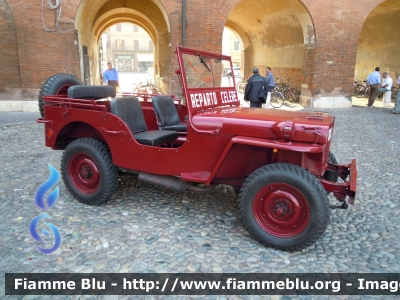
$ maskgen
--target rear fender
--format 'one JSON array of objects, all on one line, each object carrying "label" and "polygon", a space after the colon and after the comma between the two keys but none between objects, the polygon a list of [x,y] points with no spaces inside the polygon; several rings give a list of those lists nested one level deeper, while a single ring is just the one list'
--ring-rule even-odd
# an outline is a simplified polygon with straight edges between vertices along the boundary
[{"label": "rear fender", "polygon": [[[72,122],[67,124],[62,128],[54,139],[52,139],[53,143],[54,144],[50,145],[46,144],[54,149],[60,150],[64,149],[68,144],[74,140],[81,138],[92,138],[100,141],[107,144],[106,140],[101,133],[95,127],[90,124],[84,122],[80,122],[76,121],[77,122]],[[46,136],[47,140],[49,138]]]}]

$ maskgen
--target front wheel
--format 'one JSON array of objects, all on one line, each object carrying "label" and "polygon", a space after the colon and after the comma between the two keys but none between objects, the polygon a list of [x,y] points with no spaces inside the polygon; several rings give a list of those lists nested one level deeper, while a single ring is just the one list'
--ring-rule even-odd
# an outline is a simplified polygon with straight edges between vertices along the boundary
[{"label": "front wheel", "polygon": [[284,103],[284,97],[282,93],[276,91],[272,91],[271,94],[271,98],[270,103],[272,107],[276,108],[280,108]]},{"label": "front wheel", "polygon": [[254,239],[267,246],[286,251],[296,251],[304,249],[312,245],[324,234],[330,218],[330,210],[327,195],[323,187],[316,177],[307,171],[295,165],[284,163],[277,163],[261,167],[254,171],[244,182],[239,195],[239,205],[241,217],[245,227]]},{"label": "front wheel", "polygon": [[103,203],[110,199],[117,190],[118,182],[118,168],[113,165],[110,152],[106,145],[96,140],[88,138],[82,138],[71,142],[64,151],[61,161],[61,174],[66,187],[73,197],[82,203],[90,205],[98,205]]}]

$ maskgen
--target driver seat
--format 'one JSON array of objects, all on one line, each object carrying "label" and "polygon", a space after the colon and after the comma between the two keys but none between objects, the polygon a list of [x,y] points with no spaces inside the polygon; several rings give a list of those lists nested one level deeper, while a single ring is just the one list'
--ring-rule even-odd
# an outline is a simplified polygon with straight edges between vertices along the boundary
[{"label": "driver seat", "polygon": [[158,120],[159,124],[159,129],[164,130],[171,130],[179,132],[187,132],[187,125],[181,122],[176,108],[173,99],[169,96],[152,96],[152,104]]},{"label": "driver seat", "polygon": [[155,146],[167,143],[170,143],[178,138],[178,134],[176,131],[162,130],[154,130],[148,131],[141,105],[138,98],[132,97],[125,97],[121,98],[115,98],[111,101],[110,106],[110,112],[114,114],[123,120],[127,124],[134,136],[138,143],[145,145],[151,146]]}]

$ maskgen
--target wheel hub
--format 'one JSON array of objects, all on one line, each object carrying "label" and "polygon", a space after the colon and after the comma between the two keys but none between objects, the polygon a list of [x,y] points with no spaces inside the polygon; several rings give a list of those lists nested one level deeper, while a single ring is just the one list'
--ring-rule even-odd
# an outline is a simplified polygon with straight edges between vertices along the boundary
[{"label": "wheel hub", "polygon": [[80,174],[82,178],[87,179],[85,180],[90,180],[93,176],[93,172],[91,171],[90,166],[82,166]]},{"label": "wheel hub", "polygon": [[284,202],[278,202],[277,204],[276,202],[274,209],[273,207],[273,211],[278,217],[282,217],[288,213],[289,211],[288,205]]},{"label": "wheel hub", "polygon": [[292,237],[301,233],[308,225],[310,217],[310,212],[308,203],[303,194],[297,189],[294,186],[282,183],[274,183],[266,186],[259,190],[253,201],[253,213],[256,220],[263,230],[276,237]]},{"label": "wheel hub", "polygon": [[68,164],[68,170],[70,179],[74,186],[81,192],[85,194],[91,194],[97,191],[100,185],[100,172],[96,163],[94,159],[89,155],[85,153],[78,153],[73,155]]}]

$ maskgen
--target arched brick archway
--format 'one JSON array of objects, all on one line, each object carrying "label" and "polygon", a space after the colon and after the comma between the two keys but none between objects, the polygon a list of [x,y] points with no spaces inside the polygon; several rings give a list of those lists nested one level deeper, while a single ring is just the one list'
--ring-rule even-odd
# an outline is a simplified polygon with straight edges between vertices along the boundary
[{"label": "arched brick archway", "polygon": [[[100,84],[100,76],[98,66],[98,47],[101,35],[104,31],[112,25],[123,22],[128,22],[139,25],[147,32],[153,41],[155,56],[155,74],[161,78],[161,89],[168,90],[170,71],[169,67],[170,59],[169,32],[170,30],[167,15],[161,4],[144,0],[134,1],[107,1],[83,0],[80,4],[75,16],[75,27],[79,33],[78,37],[80,45],[87,47],[87,52],[90,62],[91,84]],[[82,46],[80,50],[82,77],[84,71]]]},{"label": "arched brick archway", "polygon": [[358,41],[357,56],[355,71],[355,77],[360,80],[365,79],[372,70],[377,66],[381,67],[381,71],[387,71],[393,79],[400,75],[400,23],[400,2],[397,0],[387,0],[376,6],[367,16],[361,30]]},{"label": "arched brick archway", "polygon": [[254,66],[257,66],[264,74],[265,67],[270,65],[276,78],[280,78],[282,82],[290,78],[292,85],[299,89],[309,75],[304,70],[304,65],[309,63],[307,52],[315,47],[315,34],[314,27],[311,16],[303,4],[297,0],[271,0],[267,1],[251,0],[242,0],[235,5],[230,11],[225,25],[238,34],[243,42],[244,50],[244,73],[246,77],[250,76]]},{"label": "arched brick archway", "polygon": [[244,70],[248,71],[249,67],[247,66],[252,65],[253,61],[251,56],[245,56],[245,49],[249,49],[250,46],[251,48],[251,41],[250,41],[248,36],[244,30],[232,21],[228,20],[225,27],[235,34],[236,38],[238,39],[241,46],[242,47],[241,52],[241,75],[242,77],[246,77],[247,72]]},{"label": "arched brick archway", "polygon": [[[183,13],[183,0],[71,0],[62,2],[62,13],[59,19],[57,13],[46,5],[47,1],[29,0],[0,0],[1,6],[0,15],[8,25],[1,24],[0,37],[4,45],[0,49],[9,62],[13,64],[10,68],[3,68],[8,76],[7,88],[15,87],[13,97],[9,90],[0,92],[0,100],[10,97],[12,101],[31,100],[35,102],[39,90],[45,79],[56,73],[67,72],[81,77],[82,46],[87,46],[92,65],[91,70],[93,78],[97,78],[98,33],[114,22],[126,21],[139,24],[149,32],[156,46],[157,62],[156,70],[168,86],[164,91],[179,94],[179,84],[174,72],[178,64],[174,53],[176,45],[182,45],[185,39],[186,47],[203,49],[212,52],[221,52],[224,26],[230,28],[239,35],[244,45],[245,73],[251,71],[252,65],[271,66],[276,77],[289,78],[297,88],[300,84],[302,94],[311,106],[320,108],[331,107],[350,107],[352,84],[355,72],[361,78],[376,65],[391,70],[392,77],[400,68],[396,59],[399,55],[399,33],[395,30],[398,26],[399,5],[397,0],[369,0],[357,5],[347,0],[324,1],[306,0],[203,0],[199,6],[198,1],[186,1],[186,17]],[[9,46],[14,47],[12,51],[7,50]],[[186,29],[183,37],[183,23]]]}]

